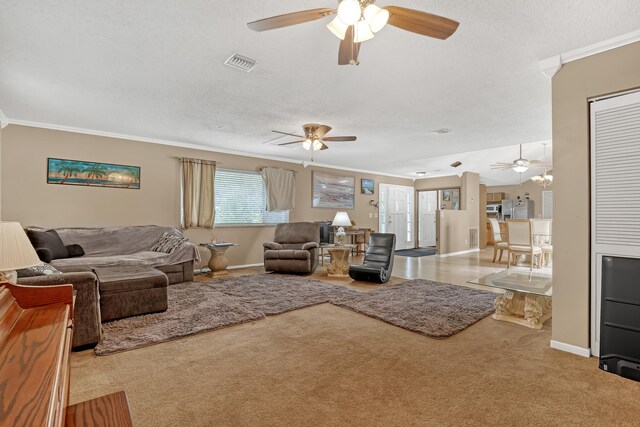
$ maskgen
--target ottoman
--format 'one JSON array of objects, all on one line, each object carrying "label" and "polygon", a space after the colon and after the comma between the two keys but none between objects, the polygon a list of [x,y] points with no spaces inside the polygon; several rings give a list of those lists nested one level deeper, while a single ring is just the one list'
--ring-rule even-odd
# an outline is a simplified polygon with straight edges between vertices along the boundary
[{"label": "ottoman", "polygon": [[167,310],[167,292],[168,278],[164,273],[152,267],[140,266],[114,266],[112,267],[95,267],[91,270],[97,275],[100,298],[101,321],[104,322],[139,315],[163,311]]}]

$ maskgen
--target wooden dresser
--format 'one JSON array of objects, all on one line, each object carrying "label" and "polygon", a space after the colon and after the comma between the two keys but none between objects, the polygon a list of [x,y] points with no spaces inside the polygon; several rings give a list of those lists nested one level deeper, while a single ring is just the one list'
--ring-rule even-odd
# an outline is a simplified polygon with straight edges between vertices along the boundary
[{"label": "wooden dresser", "polygon": [[[68,407],[70,368],[70,354],[73,331],[73,285],[38,287],[16,285],[4,282],[0,284],[0,426],[62,426],[66,423],[74,425],[132,426],[126,396],[123,392]],[[74,418],[76,414],[82,415],[81,422]],[[103,423],[105,414],[110,419]],[[115,395],[115,399],[108,398]]]}]

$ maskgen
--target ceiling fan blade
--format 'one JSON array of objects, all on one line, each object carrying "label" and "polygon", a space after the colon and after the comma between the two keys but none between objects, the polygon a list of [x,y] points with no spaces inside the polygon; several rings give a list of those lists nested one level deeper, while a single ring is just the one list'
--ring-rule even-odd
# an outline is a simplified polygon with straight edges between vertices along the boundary
[{"label": "ceiling fan blade", "polygon": [[318,150],[325,150],[329,148],[326,144],[322,143],[322,147]]},{"label": "ceiling fan blade", "polygon": [[320,125],[314,133],[314,136],[321,138],[332,129],[330,126],[324,125]]},{"label": "ceiling fan blade", "polygon": [[335,137],[331,137],[323,138],[323,141],[342,142],[356,141],[357,137],[355,136],[339,136]]},{"label": "ceiling fan blade", "polygon": [[340,42],[338,60],[339,65],[359,65],[358,56],[360,48],[360,43],[353,43],[354,33],[354,26],[349,26],[345,34],[345,38]]},{"label": "ceiling fan blade", "polygon": [[270,144],[277,140],[285,137],[287,135],[280,135],[266,141],[262,142],[262,144]]},{"label": "ceiling fan blade", "polygon": [[286,135],[293,136],[299,138],[307,138],[304,136],[295,134],[284,132],[273,130],[272,131],[272,132],[281,134]]},{"label": "ceiling fan blade", "polygon": [[451,36],[458,29],[459,22],[446,18],[424,12],[414,10],[395,6],[387,6],[383,8],[390,12],[390,16],[388,22],[389,24],[405,30],[419,34],[444,40]]},{"label": "ceiling fan blade", "polygon": [[332,14],[336,13],[336,9],[324,8],[314,9],[275,16],[251,22],[246,25],[254,31],[265,31],[299,24],[316,20]]},{"label": "ceiling fan blade", "polygon": [[305,141],[303,140],[299,141],[295,141],[284,143],[276,144],[280,146],[295,144],[299,143],[303,143]]}]

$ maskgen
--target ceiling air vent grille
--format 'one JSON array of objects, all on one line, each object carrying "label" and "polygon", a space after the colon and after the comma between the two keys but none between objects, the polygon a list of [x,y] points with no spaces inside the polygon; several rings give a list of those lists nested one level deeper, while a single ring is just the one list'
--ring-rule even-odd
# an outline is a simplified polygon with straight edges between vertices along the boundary
[{"label": "ceiling air vent grille", "polygon": [[228,66],[248,73],[255,69],[257,65],[256,61],[250,58],[235,53],[223,63]]}]

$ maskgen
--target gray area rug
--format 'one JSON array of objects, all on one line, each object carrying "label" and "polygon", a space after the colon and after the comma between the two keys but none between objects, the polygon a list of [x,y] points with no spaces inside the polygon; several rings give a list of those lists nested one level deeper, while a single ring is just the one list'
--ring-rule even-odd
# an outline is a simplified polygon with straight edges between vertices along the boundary
[{"label": "gray area rug", "polygon": [[190,282],[168,286],[169,309],[165,312],[127,318],[103,324],[102,339],[95,349],[96,354],[101,355],[134,349],[185,336],[251,321],[297,309],[328,302],[432,338],[444,338],[459,332],[493,312],[495,293],[426,280],[412,280],[371,291],[359,291],[297,276],[270,274],[237,277],[207,282]]}]

